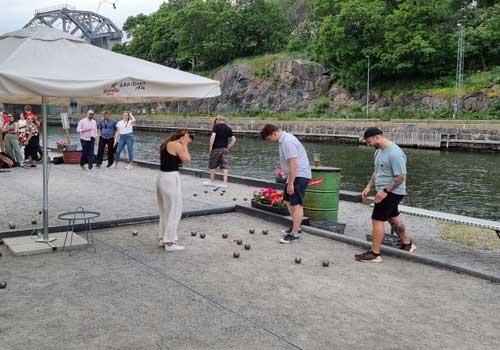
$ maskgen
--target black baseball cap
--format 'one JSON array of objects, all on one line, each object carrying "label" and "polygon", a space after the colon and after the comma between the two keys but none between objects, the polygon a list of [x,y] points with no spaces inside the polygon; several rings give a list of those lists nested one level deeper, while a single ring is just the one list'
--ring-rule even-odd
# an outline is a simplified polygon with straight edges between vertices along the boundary
[{"label": "black baseball cap", "polygon": [[370,137],[378,135],[382,135],[383,134],[382,130],[376,127],[371,127],[367,129],[366,129],[364,133],[363,138],[366,139]]}]

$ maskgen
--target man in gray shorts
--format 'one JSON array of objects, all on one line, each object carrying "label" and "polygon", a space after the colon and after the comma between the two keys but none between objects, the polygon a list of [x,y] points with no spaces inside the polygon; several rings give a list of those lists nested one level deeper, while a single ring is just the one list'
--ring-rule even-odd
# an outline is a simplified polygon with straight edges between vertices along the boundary
[{"label": "man in gray shorts", "polygon": [[[234,136],[231,128],[226,125],[226,120],[223,114],[218,114],[216,121],[211,134],[209,148],[209,161],[210,181],[202,182],[208,186],[215,186],[225,188],[227,188],[228,176],[228,163],[227,158],[229,151],[234,145],[236,141],[236,137]],[[218,167],[223,170],[223,183],[219,184],[215,183],[215,172]]]},{"label": "man in gray shorts", "polygon": [[375,148],[375,170],[368,184],[362,192],[362,199],[366,200],[374,185],[377,191],[374,201],[374,207],[372,215],[372,229],[373,239],[371,249],[364,253],[355,255],[356,260],[364,262],[381,262],[381,246],[384,236],[384,222],[388,221],[393,229],[399,236],[403,244],[402,249],[409,252],[413,252],[417,249],[412,242],[403,223],[401,221],[399,217],[398,205],[406,194],[406,156],[399,146],[387,139],[383,134],[382,130],[372,126],[365,131],[364,136],[367,145]]}]

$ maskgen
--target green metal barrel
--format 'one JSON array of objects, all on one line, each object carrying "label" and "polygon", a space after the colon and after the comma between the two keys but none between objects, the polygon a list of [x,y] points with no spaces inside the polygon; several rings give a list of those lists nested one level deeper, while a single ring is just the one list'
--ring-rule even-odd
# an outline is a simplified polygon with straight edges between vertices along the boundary
[{"label": "green metal barrel", "polygon": [[313,220],[328,220],[337,221],[338,215],[339,196],[340,184],[340,176],[341,168],[323,167],[319,167],[312,167],[312,178],[308,188],[307,187],[304,202],[304,215]]}]

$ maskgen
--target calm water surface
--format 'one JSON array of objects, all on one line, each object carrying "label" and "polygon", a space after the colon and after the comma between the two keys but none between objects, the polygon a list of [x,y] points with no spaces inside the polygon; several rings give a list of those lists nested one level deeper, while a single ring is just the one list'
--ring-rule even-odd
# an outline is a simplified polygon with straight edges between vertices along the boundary
[{"label": "calm water surface", "polygon": [[[500,154],[447,152],[432,150],[404,149],[408,159],[408,195],[405,199],[405,204],[432,210],[436,210],[500,221]],[[342,189],[360,192],[369,180],[373,170],[373,149],[362,146],[306,142],[304,144],[311,160],[313,152],[320,152],[322,165],[342,168]],[[265,142],[255,138],[238,137],[237,143],[230,155],[230,174],[274,180],[274,169],[278,164],[279,157],[277,144]],[[135,131],[135,159],[140,160],[158,162],[157,158],[159,145],[167,135],[167,133]],[[193,161],[190,167],[204,169],[208,167],[208,135],[196,135],[191,150]],[[49,127],[49,145],[54,148],[56,140],[65,140],[63,131],[56,127]],[[78,134],[72,129],[72,142],[79,142]]]}]

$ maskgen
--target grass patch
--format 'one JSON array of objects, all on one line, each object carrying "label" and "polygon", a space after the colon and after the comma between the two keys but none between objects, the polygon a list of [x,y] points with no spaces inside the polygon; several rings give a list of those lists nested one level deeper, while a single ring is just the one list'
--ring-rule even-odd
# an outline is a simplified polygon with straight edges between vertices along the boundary
[{"label": "grass patch", "polygon": [[440,234],[440,238],[473,247],[480,247],[487,250],[500,249],[500,241],[494,230],[491,230],[464,225],[438,221],[438,225],[441,227]]},{"label": "grass patch", "polygon": [[241,58],[236,59],[222,66],[209,70],[195,72],[195,74],[201,75],[209,78],[213,78],[218,71],[229,69],[238,65],[246,65],[252,68],[259,74],[264,73],[270,70],[272,65],[275,61],[288,60],[300,59],[309,60],[310,58],[306,53],[298,52],[280,52],[282,53],[269,54],[258,56],[247,57]]}]

